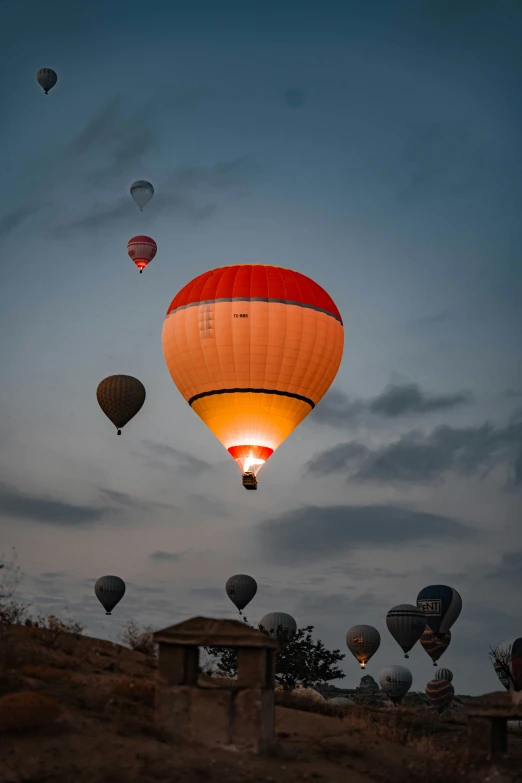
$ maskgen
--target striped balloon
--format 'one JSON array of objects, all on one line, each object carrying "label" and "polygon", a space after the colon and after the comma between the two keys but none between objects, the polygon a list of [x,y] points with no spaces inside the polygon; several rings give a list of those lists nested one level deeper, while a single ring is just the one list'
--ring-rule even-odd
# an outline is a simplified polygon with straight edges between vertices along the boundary
[{"label": "striped balloon", "polygon": [[56,72],[52,69],[48,68],[41,68],[37,73],[36,77],[38,82],[44,91],[45,94],[47,95],[49,91],[54,87],[57,82],[57,76]]},{"label": "striped balloon", "polygon": [[410,688],[412,684],[412,674],[408,668],[401,666],[392,665],[380,671],[378,680],[381,688],[393,703],[399,703]]},{"label": "striped balloon", "polygon": [[522,636],[512,641],[505,641],[494,650],[492,660],[494,667],[496,673],[502,683],[507,690],[516,691],[522,691]]},{"label": "striped balloon", "polygon": [[426,620],[423,611],[414,605],[402,604],[392,608],[387,614],[386,621],[388,629],[405,654],[404,658],[408,658],[408,653],[421,636],[426,626]]},{"label": "striped balloon", "polygon": [[139,235],[130,239],[127,245],[127,252],[138,268],[141,274],[144,268],[150,263],[157,253],[157,244],[152,238],[143,235]]},{"label": "striped balloon", "polygon": [[206,272],[188,283],[175,297],[168,308],[163,330],[163,352],[171,377],[183,397],[228,451],[241,469],[245,488],[257,489],[257,473],[280,445],[321,400],[336,376],[342,357],[344,336],[341,316],[331,297],[314,281],[298,272],[274,266],[245,264],[224,267]]},{"label": "striped balloon", "polygon": [[106,615],[110,615],[114,608],[124,596],[126,588],[125,583],[121,577],[109,575],[100,578],[96,581],[94,589],[96,596],[106,611]]},{"label": "striped balloon", "polygon": [[436,666],[438,661],[449,645],[451,641],[451,632],[448,632],[442,635],[435,634],[428,626],[420,638],[420,643],[429,656],[432,658],[434,667]]},{"label": "striped balloon", "polygon": [[278,636],[281,634],[289,640],[294,636],[297,630],[297,624],[295,619],[289,614],[281,612],[274,612],[265,615],[260,621],[259,626],[265,631],[274,636]]},{"label": "striped balloon", "polygon": [[359,662],[362,670],[364,669],[367,663],[375,653],[380,645],[380,634],[374,627],[366,625],[358,625],[349,629],[346,635],[346,643],[350,651]]},{"label": "striped balloon", "polygon": [[454,688],[452,684],[446,680],[434,679],[427,684],[426,689],[426,695],[431,705],[437,708],[441,711],[449,705],[453,699],[454,695]]},{"label": "striped balloon", "polygon": [[445,668],[441,668],[436,671],[434,679],[439,680],[445,680],[452,683],[453,678],[453,674],[450,669]]},{"label": "striped balloon", "polygon": [[227,594],[230,599],[238,609],[240,613],[254,597],[257,591],[257,584],[254,578],[250,576],[242,574],[238,574],[231,577],[227,580],[225,588]]}]

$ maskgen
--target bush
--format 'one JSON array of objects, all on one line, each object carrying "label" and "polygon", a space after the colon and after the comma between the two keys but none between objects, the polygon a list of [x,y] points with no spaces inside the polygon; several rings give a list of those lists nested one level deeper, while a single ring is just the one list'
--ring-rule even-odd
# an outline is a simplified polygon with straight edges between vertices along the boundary
[{"label": "bush", "polygon": [[131,620],[124,627],[119,637],[123,644],[131,648],[132,650],[140,652],[150,657],[157,658],[157,646],[153,639],[153,635],[154,631],[152,627],[148,626],[141,628],[135,622]]},{"label": "bush", "polygon": [[111,691],[111,695],[117,697],[123,697],[138,701],[152,703],[154,699],[155,689],[154,683],[140,681],[136,682],[131,679],[122,679],[115,683]]},{"label": "bush", "polygon": [[25,621],[25,626],[31,629],[31,635],[37,639],[44,645],[50,647],[56,647],[58,641],[63,634],[71,634],[78,638],[83,633],[83,626],[79,623],[61,620],[54,615],[39,616],[34,620],[29,619]]},{"label": "bush", "polygon": [[61,715],[62,709],[59,703],[55,700],[46,696],[30,691],[24,691],[5,696],[0,699],[0,732],[23,732],[45,727]]},{"label": "bush", "polygon": [[27,614],[30,604],[22,603],[13,600],[13,596],[21,576],[20,568],[16,564],[17,555],[14,549],[10,562],[7,560],[4,555],[0,555],[0,626],[21,624]]},{"label": "bush", "polygon": [[37,665],[32,665],[28,664],[21,667],[20,672],[27,677],[48,681],[67,678],[68,674],[62,670],[56,668]]}]

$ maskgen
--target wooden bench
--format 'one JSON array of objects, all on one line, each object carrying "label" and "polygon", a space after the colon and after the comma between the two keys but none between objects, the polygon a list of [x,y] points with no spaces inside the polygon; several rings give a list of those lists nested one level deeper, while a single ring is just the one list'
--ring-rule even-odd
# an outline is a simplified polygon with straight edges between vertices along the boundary
[{"label": "wooden bench", "polygon": [[522,692],[495,692],[475,698],[466,709],[466,716],[469,728],[470,756],[474,758],[487,758],[492,759],[507,754],[507,720],[522,720]]}]

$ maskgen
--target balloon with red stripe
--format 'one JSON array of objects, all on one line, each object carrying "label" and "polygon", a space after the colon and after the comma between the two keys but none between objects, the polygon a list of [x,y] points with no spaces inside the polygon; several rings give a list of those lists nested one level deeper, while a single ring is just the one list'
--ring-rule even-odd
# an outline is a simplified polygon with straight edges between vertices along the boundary
[{"label": "balloon with red stripe", "polygon": [[131,238],[127,244],[127,252],[138,268],[141,274],[146,266],[153,260],[157,252],[157,244],[152,238],[142,235]]},{"label": "balloon with red stripe", "polygon": [[277,266],[244,264],[227,266],[209,271],[197,277],[181,289],[169,306],[163,328],[163,352],[171,377],[183,397],[228,451],[243,472],[243,485],[248,489],[257,489],[257,473],[281,444],[321,400],[333,381],[341,363],[344,339],[342,318],[333,300],[321,286],[303,274]]}]

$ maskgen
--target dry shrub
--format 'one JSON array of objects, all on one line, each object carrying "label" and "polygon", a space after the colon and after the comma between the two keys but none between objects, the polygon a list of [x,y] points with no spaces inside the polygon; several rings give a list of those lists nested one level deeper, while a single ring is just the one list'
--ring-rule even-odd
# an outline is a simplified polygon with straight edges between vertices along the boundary
[{"label": "dry shrub", "polygon": [[10,694],[0,699],[0,732],[23,732],[45,727],[61,715],[62,709],[61,705],[55,700],[41,694],[30,691],[24,691]]},{"label": "dry shrub", "polygon": [[80,623],[64,621],[53,615],[47,616],[39,616],[34,620],[26,620],[25,624],[30,630],[31,636],[40,643],[48,647],[53,648],[65,642],[64,635],[69,634],[73,635],[77,640],[83,632],[83,627]]},{"label": "dry shrub", "polygon": [[115,683],[111,690],[111,695],[117,697],[123,697],[138,701],[144,702],[149,704],[153,704],[155,691],[155,687],[154,683],[141,681],[135,682],[134,680],[125,678],[120,680]]},{"label": "dry shrub", "polygon": [[148,626],[141,628],[138,624],[131,620],[124,627],[120,635],[123,644],[135,651],[140,652],[152,658],[157,658],[157,645],[154,641],[153,636],[154,631],[152,627]]},{"label": "dry shrub", "polygon": [[46,681],[52,681],[60,679],[64,679],[68,676],[67,673],[62,670],[53,667],[49,667],[38,665],[33,665],[27,664],[21,667],[20,672],[25,676]]}]

